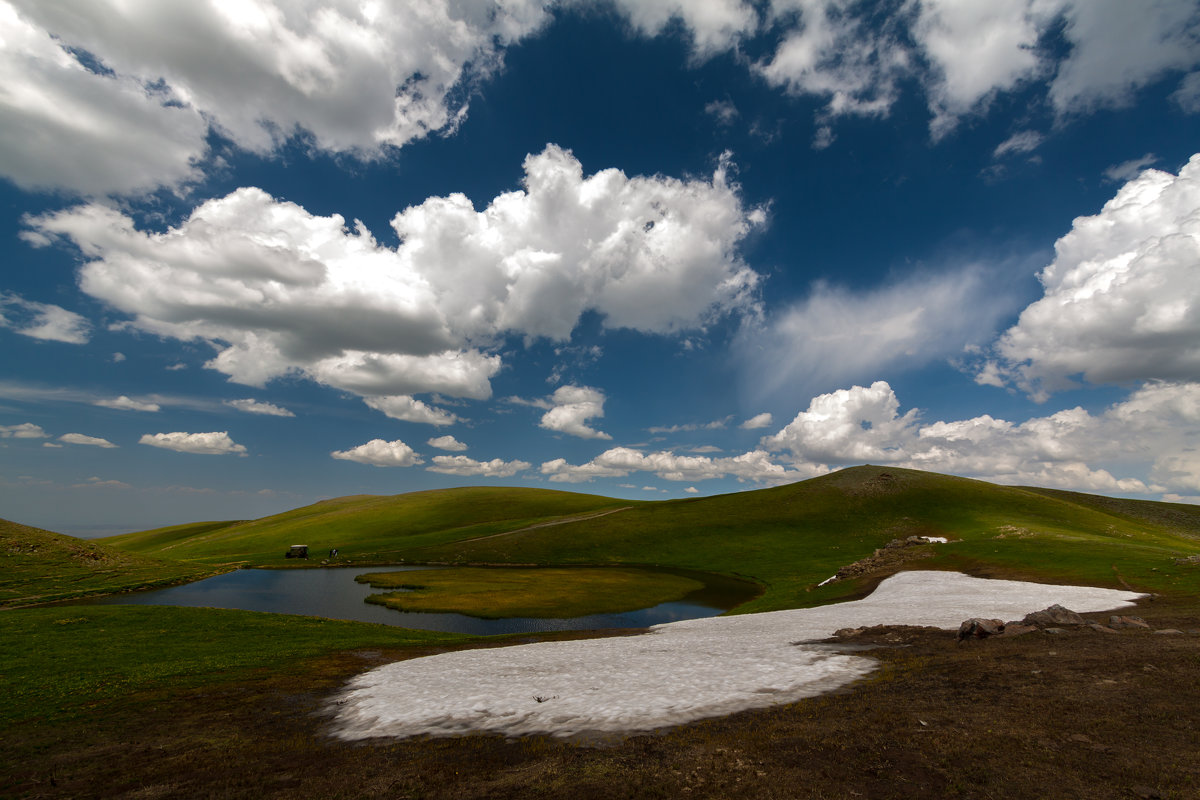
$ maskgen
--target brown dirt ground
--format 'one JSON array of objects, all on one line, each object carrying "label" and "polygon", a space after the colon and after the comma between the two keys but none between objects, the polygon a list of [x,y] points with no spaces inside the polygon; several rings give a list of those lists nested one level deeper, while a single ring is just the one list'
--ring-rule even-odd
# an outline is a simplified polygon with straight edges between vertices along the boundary
[{"label": "brown dirt ground", "polygon": [[170,696],[145,695],[94,708],[71,725],[0,732],[0,748],[11,767],[0,779],[0,796],[37,798],[618,798],[1200,798],[1200,610],[1195,601],[1159,601],[1133,609],[1157,628],[1181,628],[1183,636],[1130,631],[1113,634],[1085,631],[955,643],[955,633],[930,629],[875,628],[856,638],[887,645],[871,652],[882,664],[874,675],[838,694],[686,725],[654,734],[581,744],[534,736],[515,740],[486,736],[344,744],[327,737],[322,708],[345,679],[373,665],[435,651],[364,651],[345,653],[250,681]]}]

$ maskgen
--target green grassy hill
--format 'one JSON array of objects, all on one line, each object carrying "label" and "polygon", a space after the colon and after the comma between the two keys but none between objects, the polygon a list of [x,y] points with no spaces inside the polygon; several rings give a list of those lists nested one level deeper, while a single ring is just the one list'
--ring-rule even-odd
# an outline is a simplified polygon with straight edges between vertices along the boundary
[{"label": "green grassy hill", "polygon": [[1134,588],[1147,591],[1200,594],[1200,565],[1176,565],[1174,559],[1200,552],[1200,509],[1183,505],[1123,500],[1047,490],[1010,487],[921,471],[864,466],[777,488],[651,504],[537,489],[473,488],[423,492],[393,497],[347,497],[248,522],[179,526],[103,540],[130,552],[203,562],[281,565],[287,545],[304,542],[318,555],[336,546],[342,558],[360,562],[415,561],[463,563],[605,564],[663,565],[738,575],[754,579],[768,588],[762,597],[738,610],[755,611],[817,604],[866,592],[879,576],[837,582],[818,589],[814,585],[894,539],[917,535],[946,536],[952,543],[912,549],[922,568],[961,569],[972,574]]},{"label": "green grassy hill", "polygon": [[218,572],[211,567],[142,556],[92,541],[84,540],[0,519],[0,608],[35,604],[96,594],[106,594],[124,590],[155,587],[197,579]]},{"label": "green grassy hill", "polygon": [[418,492],[394,496],[359,495],[337,498],[252,521],[194,523],[95,540],[138,554],[218,564],[283,565],[283,554],[291,544],[307,544],[315,557],[338,547],[342,560],[392,562],[420,549],[637,505],[633,502],[592,495],[528,488],[473,487]]}]

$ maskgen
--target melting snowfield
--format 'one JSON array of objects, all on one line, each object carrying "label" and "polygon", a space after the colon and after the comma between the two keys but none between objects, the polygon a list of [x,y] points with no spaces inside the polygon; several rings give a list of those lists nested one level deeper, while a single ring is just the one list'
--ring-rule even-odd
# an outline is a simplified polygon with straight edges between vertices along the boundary
[{"label": "melting snowfield", "polygon": [[513,735],[542,733],[565,737],[582,734],[644,731],[749,709],[790,702],[841,687],[874,670],[873,659],[837,654],[801,642],[826,638],[840,628],[887,624],[955,628],[969,617],[1016,619],[1056,603],[1081,613],[1129,606],[1143,595],[1115,590],[972,578],[957,572],[915,571],[892,575],[866,599],[816,608],[691,620],[656,626],[646,635],[536,644],[449,653],[390,664],[356,677],[337,699],[333,734],[347,740],[428,734],[438,736],[485,732]]}]

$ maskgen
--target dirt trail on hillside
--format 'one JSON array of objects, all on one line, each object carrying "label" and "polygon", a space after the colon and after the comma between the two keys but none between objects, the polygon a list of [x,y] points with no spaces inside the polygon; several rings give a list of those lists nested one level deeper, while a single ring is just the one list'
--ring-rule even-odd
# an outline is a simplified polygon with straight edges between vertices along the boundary
[{"label": "dirt trail on hillside", "polygon": [[539,523],[514,530],[461,540],[455,543],[459,544],[501,537],[538,529],[598,518],[634,508],[631,506],[627,506],[595,513],[565,518]]}]

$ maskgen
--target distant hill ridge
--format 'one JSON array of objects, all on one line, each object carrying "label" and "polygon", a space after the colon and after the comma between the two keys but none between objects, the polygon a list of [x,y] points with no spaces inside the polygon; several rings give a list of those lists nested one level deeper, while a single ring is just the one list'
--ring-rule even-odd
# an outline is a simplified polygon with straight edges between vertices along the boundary
[{"label": "distant hill ridge", "polygon": [[1200,508],[1026,487],[1000,486],[982,481],[913,470],[865,465],[783,486],[708,497],[648,502],[530,488],[467,487],[396,495],[335,498],[253,521],[194,523],[99,540],[128,552],[215,565],[283,565],[282,554],[290,544],[307,544],[318,558],[333,548],[353,563],[436,562],[440,563],[623,564],[658,565],[741,575],[766,585],[765,595],[741,610],[760,610],[813,604],[866,591],[880,575],[815,587],[843,566],[862,559],[891,540],[916,535],[948,538],[952,542],[915,553],[924,568],[961,569],[972,573],[1162,591],[1196,591],[1200,586],[1199,571],[1173,567],[1174,559],[1196,553]]}]

